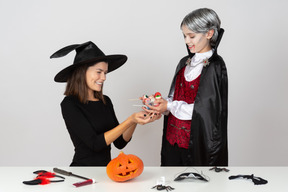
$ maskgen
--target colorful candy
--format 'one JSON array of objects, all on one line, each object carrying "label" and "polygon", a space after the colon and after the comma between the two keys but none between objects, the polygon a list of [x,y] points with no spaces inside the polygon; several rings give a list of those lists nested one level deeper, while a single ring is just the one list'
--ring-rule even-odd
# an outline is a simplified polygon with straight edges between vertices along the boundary
[{"label": "colorful candy", "polygon": [[160,92],[156,92],[154,96],[156,98],[154,99],[158,99],[162,98],[161,93]]},{"label": "colorful candy", "polygon": [[[146,95],[144,95],[140,98],[144,104],[150,105],[151,106],[155,106],[155,107],[159,106],[159,105],[156,100],[161,99],[162,97],[160,92],[156,92],[155,94],[150,96]],[[144,105],[134,105],[132,106],[137,106],[137,107],[139,106],[144,107],[149,110],[151,109],[148,106]],[[132,100],[140,100],[138,99],[129,99]]]},{"label": "colorful candy", "polygon": [[150,96],[144,95],[143,94],[142,101],[146,104],[147,104],[151,106],[156,106],[156,107],[160,104],[155,104],[155,100],[158,99],[160,99],[162,97],[160,92],[156,92],[155,94]]}]

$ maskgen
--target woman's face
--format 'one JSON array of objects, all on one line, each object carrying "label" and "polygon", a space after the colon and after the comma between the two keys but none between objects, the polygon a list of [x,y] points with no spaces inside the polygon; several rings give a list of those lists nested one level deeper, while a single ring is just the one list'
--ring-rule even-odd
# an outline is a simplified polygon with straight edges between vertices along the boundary
[{"label": "woman's face", "polygon": [[108,63],[104,62],[99,62],[89,67],[86,72],[86,81],[88,88],[88,93],[90,100],[92,96],[92,100],[94,97],[94,91],[101,91],[103,84],[106,79],[106,75],[108,71]]},{"label": "woman's face", "polygon": [[[182,31],[184,36],[185,42],[188,46],[189,49],[191,53],[203,53],[208,51],[211,50],[210,41],[211,37],[213,36],[213,30],[211,30],[208,32],[204,34],[202,33],[196,33],[192,31],[185,25],[182,26]],[[212,36],[211,35],[212,32]]]}]

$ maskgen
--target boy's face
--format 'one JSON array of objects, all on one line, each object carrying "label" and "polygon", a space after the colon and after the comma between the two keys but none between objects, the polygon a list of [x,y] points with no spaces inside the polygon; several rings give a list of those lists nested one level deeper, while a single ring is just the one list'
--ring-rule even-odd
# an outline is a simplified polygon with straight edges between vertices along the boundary
[{"label": "boy's face", "polygon": [[[202,33],[196,33],[192,31],[185,25],[182,26],[182,30],[184,37],[186,45],[187,44],[189,49],[191,53],[203,53],[208,51],[211,50],[210,41],[210,40],[213,35],[213,30],[211,30],[208,32],[204,34]],[[212,32],[212,36],[211,34]]]}]

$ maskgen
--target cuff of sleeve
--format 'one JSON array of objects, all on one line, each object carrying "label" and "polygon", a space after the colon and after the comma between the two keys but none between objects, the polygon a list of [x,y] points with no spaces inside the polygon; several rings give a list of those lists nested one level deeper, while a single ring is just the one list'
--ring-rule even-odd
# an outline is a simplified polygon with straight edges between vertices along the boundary
[{"label": "cuff of sleeve", "polygon": [[167,100],[167,110],[170,111],[171,111],[172,103],[171,101]]},{"label": "cuff of sleeve", "polygon": [[162,113],[162,114],[167,116],[170,112],[172,104],[172,100],[171,102],[170,98],[165,99],[167,100],[167,110]]}]

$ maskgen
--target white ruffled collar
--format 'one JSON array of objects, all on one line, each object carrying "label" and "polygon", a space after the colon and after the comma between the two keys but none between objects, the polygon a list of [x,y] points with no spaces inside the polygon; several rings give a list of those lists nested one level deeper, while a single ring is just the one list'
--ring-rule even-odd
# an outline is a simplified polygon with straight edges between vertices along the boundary
[{"label": "white ruffled collar", "polygon": [[210,51],[202,53],[196,53],[192,58],[190,64],[191,67],[194,67],[200,64],[203,64],[205,66],[209,64],[208,59],[213,55],[214,49],[211,49]]}]

